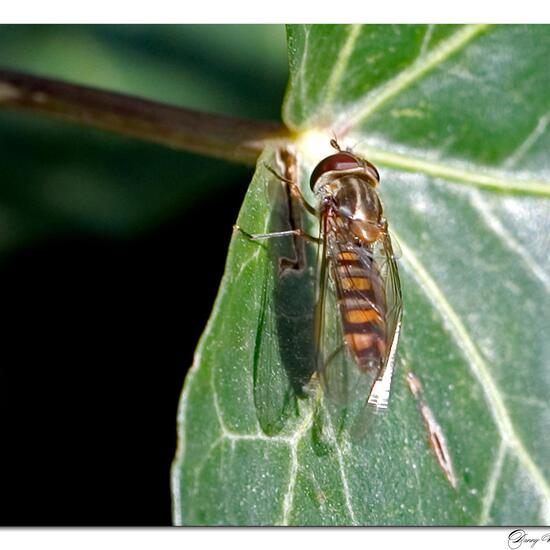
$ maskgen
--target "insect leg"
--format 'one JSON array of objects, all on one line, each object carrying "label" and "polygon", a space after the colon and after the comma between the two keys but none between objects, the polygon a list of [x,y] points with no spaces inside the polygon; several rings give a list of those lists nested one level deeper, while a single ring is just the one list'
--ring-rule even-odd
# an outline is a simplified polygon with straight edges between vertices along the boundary
[{"label": "insect leg", "polygon": [[298,198],[301,203],[307,212],[314,216],[318,216],[317,210],[311,205],[307,201],[303,195],[298,185],[292,180],[288,179],[281,175],[269,165],[265,163],[265,168],[281,181],[289,185],[291,194],[297,198]]},{"label": "insect leg", "polygon": [[307,240],[315,243],[319,243],[320,239],[311,235],[307,234],[304,230],[300,229],[287,230],[283,231],[273,232],[262,234],[252,234],[244,230],[239,226],[235,224],[233,227],[234,231],[241,233],[245,237],[250,240],[267,240],[267,239],[284,237],[293,236],[300,236]]}]

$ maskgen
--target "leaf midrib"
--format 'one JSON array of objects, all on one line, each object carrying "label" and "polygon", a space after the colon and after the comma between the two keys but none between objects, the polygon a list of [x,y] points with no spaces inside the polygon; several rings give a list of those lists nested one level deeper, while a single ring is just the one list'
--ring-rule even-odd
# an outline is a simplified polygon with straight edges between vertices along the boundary
[{"label": "leaf midrib", "polygon": [[418,173],[437,178],[449,180],[462,185],[484,189],[510,195],[529,195],[550,197],[550,181],[540,180],[515,179],[478,165],[471,163],[479,172],[468,170],[462,166],[443,163],[422,159],[408,155],[392,152],[391,149],[397,149],[396,144],[388,144],[388,149],[383,150],[378,148],[367,146],[358,148],[359,152],[364,151],[366,158],[378,165],[407,172]]}]

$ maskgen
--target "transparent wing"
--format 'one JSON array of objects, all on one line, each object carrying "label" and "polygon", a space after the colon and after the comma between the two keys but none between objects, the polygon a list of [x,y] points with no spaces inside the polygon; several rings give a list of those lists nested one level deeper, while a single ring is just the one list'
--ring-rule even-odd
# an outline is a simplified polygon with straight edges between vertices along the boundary
[{"label": "transparent wing", "polygon": [[391,385],[397,354],[397,347],[400,335],[402,314],[402,296],[398,269],[393,250],[390,236],[386,235],[379,244],[381,253],[384,259],[380,261],[379,269],[383,279],[386,304],[387,352],[384,356],[384,360],[370,389],[361,411],[358,413],[351,429],[352,439],[361,441],[377,417],[386,410],[389,400]]},{"label": "transparent wing", "polygon": [[388,403],[391,385],[391,381],[395,364],[397,349],[400,333],[402,313],[402,295],[398,269],[395,257],[393,244],[390,235],[386,234],[380,241],[380,246],[384,253],[385,259],[380,262],[380,270],[384,283],[386,305],[387,354],[368,399],[368,403],[380,409],[385,409]]},{"label": "transparent wing", "polygon": [[391,258],[395,260],[399,260],[402,256],[402,251],[397,240],[390,230],[385,237],[381,240],[383,244],[389,241],[389,249],[390,250],[386,249],[386,257]]}]

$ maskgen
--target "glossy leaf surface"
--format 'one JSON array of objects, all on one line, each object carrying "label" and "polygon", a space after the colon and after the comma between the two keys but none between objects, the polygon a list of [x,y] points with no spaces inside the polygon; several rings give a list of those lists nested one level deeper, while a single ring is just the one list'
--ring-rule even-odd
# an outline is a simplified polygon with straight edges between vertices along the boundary
[{"label": "glossy leaf surface", "polygon": [[[550,108],[548,60],[550,53],[550,29],[536,26],[296,26],[288,29],[291,79],[284,107],[285,122],[299,131],[297,146],[302,164],[301,183],[305,191],[309,171],[325,153],[332,133],[378,166],[388,221],[402,251],[400,267],[404,299],[403,329],[389,410],[369,431],[363,444],[354,443],[320,390],[300,397],[299,365],[309,365],[313,272],[305,270],[298,282],[278,277],[277,257],[288,253],[287,245],[260,245],[235,234],[219,296],[182,395],[179,451],[173,472],[174,516],[177,524],[423,525],[546,524],[550,521],[550,439],[545,435],[550,422],[550,312],[550,159]],[[271,150],[261,160],[238,221],[250,233],[280,229],[286,218],[275,180],[262,163],[274,163]],[[435,429],[452,463],[452,474],[446,475],[433,447]],[[423,387],[419,399],[411,389],[411,371]],[[282,326],[281,320],[290,318],[295,325]],[[295,358],[287,349],[292,336]]]}]

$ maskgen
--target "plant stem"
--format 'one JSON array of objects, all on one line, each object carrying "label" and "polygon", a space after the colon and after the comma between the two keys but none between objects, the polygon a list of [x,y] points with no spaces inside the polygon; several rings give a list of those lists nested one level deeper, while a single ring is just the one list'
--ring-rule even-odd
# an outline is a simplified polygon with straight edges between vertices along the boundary
[{"label": "plant stem", "polygon": [[162,144],[178,149],[253,165],[267,143],[287,141],[292,134],[282,123],[244,119],[190,110],[130,96],[38,77],[17,72],[0,69],[0,108],[33,112]]}]

